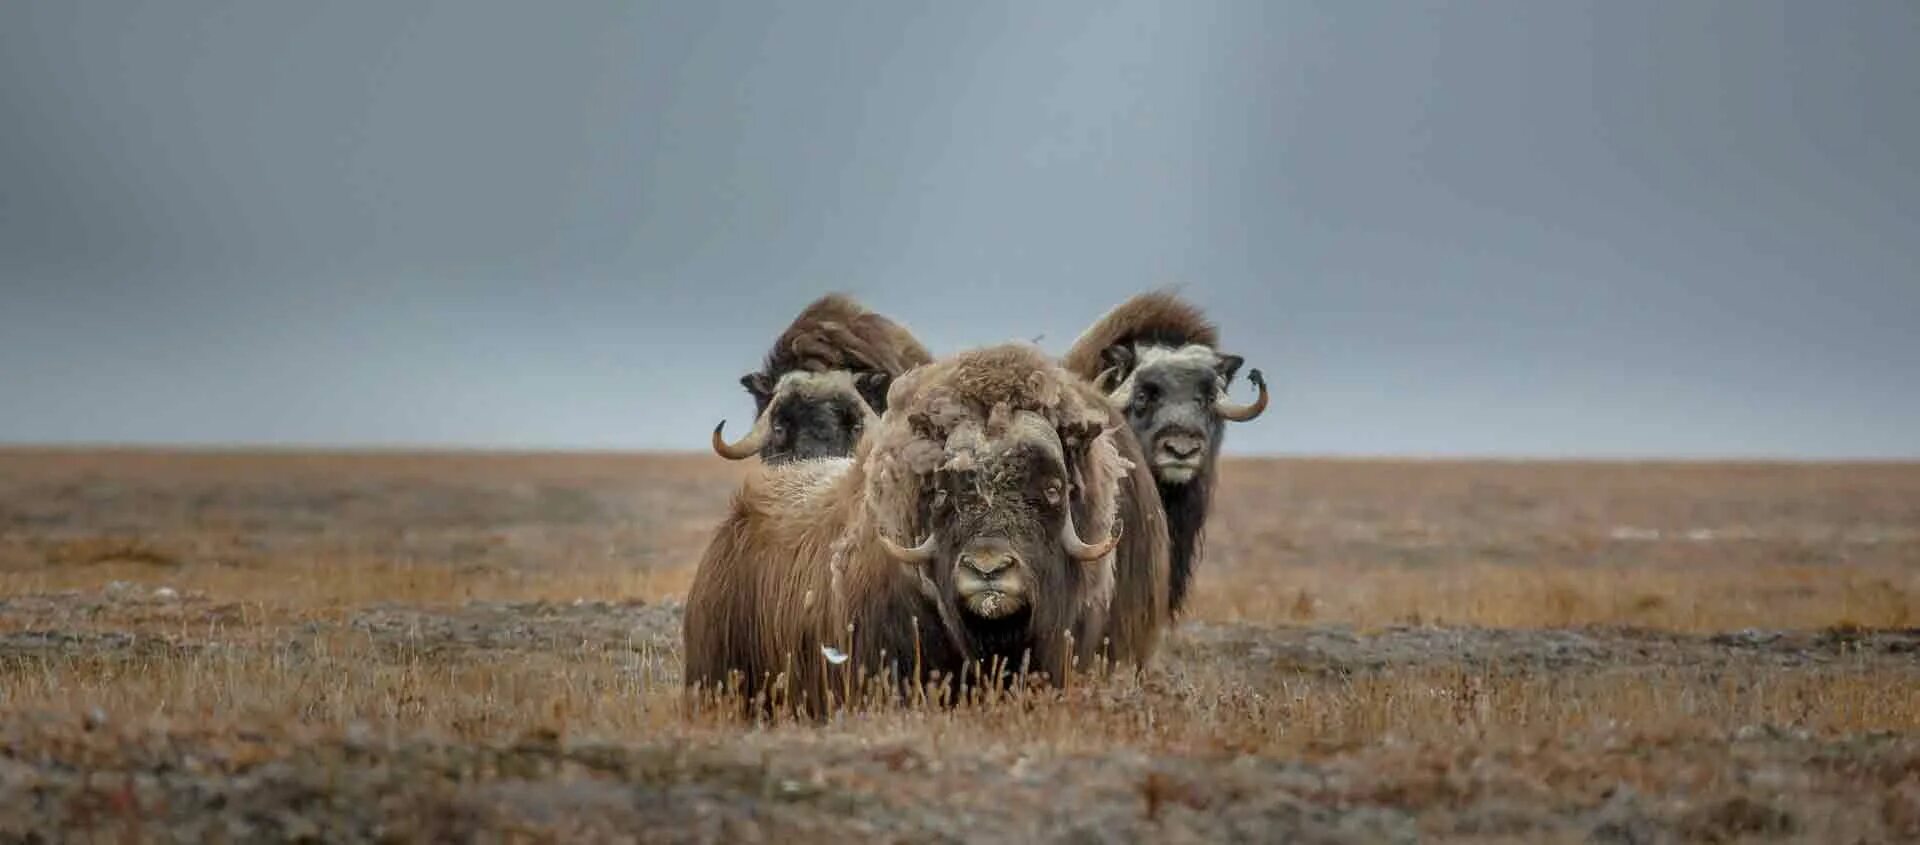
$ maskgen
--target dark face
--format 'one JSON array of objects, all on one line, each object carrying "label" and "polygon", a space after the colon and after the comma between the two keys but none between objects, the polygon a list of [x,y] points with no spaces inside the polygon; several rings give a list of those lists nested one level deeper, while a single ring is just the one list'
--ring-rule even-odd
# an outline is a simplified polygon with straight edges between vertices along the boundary
[{"label": "dark face", "polygon": [[1068,502],[1068,481],[1060,460],[1040,447],[1023,446],[967,469],[937,471],[923,506],[927,509],[927,524],[937,526],[938,548],[933,567],[938,585],[974,623],[1020,623],[1045,589],[1057,588],[1058,574],[1072,564],[1057,540]]},{"label": "dark face", "polygon": [[755,398],[757,415],[768,415],[768,436],[759,453],[763,463],[774,464],[795,460],[846,457],[853,454],[868,418],[868,393],[877,389],[884,401],[887,383],[884,376],[866,373],[854,380],[858,392],[785,391],[778,393],[765,377],[756,373],[743,378],[742,383]]},{"label": "dark face", "polygon": [[837,397],[820,399],[788,395],[773,404],[770,435],[761,452],[762,461],[770,464],[794,460],[842,457],[852,455],[862,432],[866,412],[857,399]]},{"label": "dark face", "polygon": [[[1104,419],[1056,424],[1038,411],[1010,411],[1001,403],[984,420],[968,417],[937,428],[928,413],[909,415],[917,455],[912,462],[935,461],[938,468],[920,471],[918,488],[907,494],[914,509],[909,546],[880,534],[886,554],[903,566],[905,575],[931,607],[969,661],[1004,662],[1003,668],[1026,666],[1057,678],[1065,669],[1071,642],[1096,643],[1106,610],[1094,591],[1112,589],[1112,558],[1122,528],[1092,508],[1113,505],[1118,495],[1112,447],[1104,441]],[[1091,542],[1080,532],[1080,525],[1097,526],[1106,535]],[[896,501],[884,501],[883,512],[892,515]]]},{"label": "dark face", "polygon": [[1137,355],[1130,352],[1108,356],[1126,401],[1123,414],[1149,456],[1156,479],[1165,484],[1185,484],[1197,476],[1217,449],[1223,425],[1214,405],[1243,361],[1238,356],[1217,354],[1200,346],[1178,350],[1152,349]]}]

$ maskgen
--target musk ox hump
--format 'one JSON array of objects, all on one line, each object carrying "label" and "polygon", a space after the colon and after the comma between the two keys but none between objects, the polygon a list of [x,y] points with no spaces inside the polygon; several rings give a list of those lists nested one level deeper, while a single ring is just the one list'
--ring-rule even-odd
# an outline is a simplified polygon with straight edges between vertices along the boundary
[{"label": "musk ox hump", "polygon": [[880,372],[895,376],[931,360],[930,354],[904,326],[869,310],[845,294],[831,293],[809,304],[777,338],[764,363],[764,372],[776,377],[791,371],[823,372],[833,370]]},{"label": "musk ox hump", "polygon": [[1136,295],[1117,306],[1099,319],[1078,338],[1063,358],[1063,366],[1081,378],[1092,381],[1111,364],[1105,358],[1106,350],[1116,346],[1129,347],[1144,345],[1179,347],[1194,344],[1218,348],[1220,341],[1217,326],[1197,307],[1165,289]]}]

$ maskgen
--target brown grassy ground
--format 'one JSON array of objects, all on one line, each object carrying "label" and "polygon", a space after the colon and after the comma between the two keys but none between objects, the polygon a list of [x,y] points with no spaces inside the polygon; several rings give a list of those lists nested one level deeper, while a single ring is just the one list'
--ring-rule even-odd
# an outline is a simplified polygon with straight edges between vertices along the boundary
[{"label": "brown grassy ground", "polygon": [[748,726],[684,709],[677,694],[679,603],[701,545],[743,468],[702,456],[264,455],[0,452],[0,838],[285,839],[753,840],[1422,841],[1904,841],[1920,836],[1920,465],[1665,465],[1268,460],[1231,462],[1192,611],[1145,680],[1088,682],[949,712],[887,710],[849,714],[826,726]]}]

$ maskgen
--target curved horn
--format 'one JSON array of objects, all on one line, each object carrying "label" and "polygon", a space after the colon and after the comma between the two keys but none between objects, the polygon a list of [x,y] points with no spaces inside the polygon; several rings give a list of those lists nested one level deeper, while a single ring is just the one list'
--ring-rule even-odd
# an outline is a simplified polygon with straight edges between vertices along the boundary
[{"label": "curved horn", "polygon": [[910,548],[902,547],[890,540],[883,534],[878,536],[879,542],[888,555],[903,564],[924,564],[933,560],[937,548],[936,534],[931,533],[918,545]]},{"label": "curved horn", "polygon": [[1249,379],[1258,389],[1258,396],[1254,402],[1248,405],[1242,405],[1230,402],[1224,397],[1216,401],[1214,407],[1215,413],[1227,420],[1237,422],[1246,422],[1258,417],[1267,408],[1269,400],[1268,388],[1260,370],[1254,369],[1249,372]]},{"label": "curved horn", "polygon": [[770,428],[769,415],[763,412],[756,420],[753,428],[738,442],[729,445],[724,439],[722,433],[725,423],[723,419],[713,430],[711,441],[714,451],[720,456],[729,460],[740,460],[751,456],[758,452],[765,443],[769,435]]},{"label": "curved horn", "polygon": [[1063,517],[1060,532],[1060,541],[1070,557],[1082,562],[1090,563],[1099,561],[1113,551],[1121,538],[1122,526],[1121,522],[1115,522],[1112,535],[1102,543],[1089,545],[1081,539],[1074,524],[1070,507]]}]

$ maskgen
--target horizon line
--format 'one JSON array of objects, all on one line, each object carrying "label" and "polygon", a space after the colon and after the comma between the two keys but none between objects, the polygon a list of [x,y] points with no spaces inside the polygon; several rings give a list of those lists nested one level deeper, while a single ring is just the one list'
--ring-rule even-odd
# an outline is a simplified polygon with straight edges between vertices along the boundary
[{"label": "horizon line", "polygon": [[[0,454],[61,453],[126,453],[222,455],[260,454],[365,455],[399,454],[484,456],[573,455],[611,455],[675,457],[712,456],[708,450],[619,446],[443,443],[437,442],[186,442],[164,441],[0,441]],[[1408,452],[1282,451],[1230,452],[1222,454],[1223,459],[1435,463],[1441,462],[1588,463],[1850,464],[1891,465],[1920,464],[1920,455],[1733,453],[1590,453]]]}]

